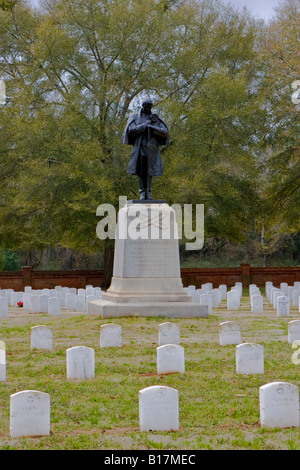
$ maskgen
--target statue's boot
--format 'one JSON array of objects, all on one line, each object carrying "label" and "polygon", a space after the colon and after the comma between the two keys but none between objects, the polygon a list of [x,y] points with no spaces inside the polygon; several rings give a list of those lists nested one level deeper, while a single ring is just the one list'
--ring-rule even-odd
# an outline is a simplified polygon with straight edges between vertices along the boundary
[{"label": "statue's boot", "polygon": [[139,188],[140,200],[146,200],[146,190],[144,182],[144,178],[140,176],[139,177]]},{"label": "statue's boot", "polygon": [[149,176],[148,174],[147,181],[147,199],[149,200],[153,200],[152,196],[151,195],[151,190],[152,180],[152,176]]}]

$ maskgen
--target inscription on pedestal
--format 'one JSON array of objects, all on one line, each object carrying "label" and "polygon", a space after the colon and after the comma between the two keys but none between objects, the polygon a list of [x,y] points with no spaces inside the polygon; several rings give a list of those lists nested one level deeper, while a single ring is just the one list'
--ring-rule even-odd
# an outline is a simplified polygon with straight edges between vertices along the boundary
[{"label": "inscription on pedestal", "polygon": [[177,250],[174,250],[174,244],[169,240],[128,240],[124,258],[125,271],[124,273],[125,277],[177,277],[181,274],[175,268],[174,260],[178,257]]}]

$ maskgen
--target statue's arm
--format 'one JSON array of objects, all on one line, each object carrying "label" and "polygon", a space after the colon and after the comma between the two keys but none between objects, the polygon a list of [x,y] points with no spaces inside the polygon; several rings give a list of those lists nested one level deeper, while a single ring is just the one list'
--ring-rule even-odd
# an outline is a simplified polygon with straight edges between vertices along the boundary
[{"label": "statue's arm", "polygon": [[137,124],[133,121],[128,127],[128,135],[131,136],[137,136],[143,133],[150,121],[145,121],[144,123],[138,124]]},{"label": "statue's arm", "polygon": [[161,123],[161,124],[150,125],[149,127],[153,130],[153,134],[156,134],[162,137],[167,138],[169,134],[167,127]]}]

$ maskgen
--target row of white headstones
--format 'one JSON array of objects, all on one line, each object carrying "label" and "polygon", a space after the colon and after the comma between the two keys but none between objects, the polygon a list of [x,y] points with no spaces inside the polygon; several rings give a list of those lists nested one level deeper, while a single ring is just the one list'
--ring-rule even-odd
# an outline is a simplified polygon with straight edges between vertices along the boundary
[{"label": "row of white headstones", "polygon": [[[11,437],[50,435],[50,395],[34,390],[26,390],[10,396],[10,429]],[[179,394],[177,389],[164,386],[152,386],[139,391],[139,419],[141,431],[174,431],[179,429]],[[260,410],[261,426],[266,427],[288,427],[299,426],[299,391],[297,386],[286,382],[273,382],[260,387]],[[220,345],[236,344],[236,372],[240,374],[264,374],[264,349],[262,345],[251,343],[242,343],[240,328],[237,323],[230,321],[219,323],[219,337]],[[185,366],[184,349],[180,344],[180,329],[178,323],[166,322],[159,325],[158,333],[157,362],[157,373],[161,374],[173,372],[185,373]],[[66,350],[67,380],[80,380],[93,379],[95,375],[95,349],[84,346],[75,346]],[[122,326],[110,323],[100,327],[100,347],[122,347]],[[31,328],[31,349],[52,349],[52,329],[45,325],[39,325]],[[1,380],[6,380],[5,345],[2,341],[0,347],[1,368]]]},{"label": "row of white headstones", "polygon": [[4,289],[0,290],[0,318],[6,318],[8,315],[8,307],[17,308],[21,302],[23,310],[32,313],[47,313],[54,316],[60,315],[63,309],[79,312],[86,312],[88,303],[94,300],[101,299],[103,292],[100,287],[95,287],[88,285],[84,288],[80,288],[56,286],[54,289],[34,289],[30,286],[26,286],[24,291],[15,291],[12,289]]},{"label": "row of white headstones", "polygon": [[[228,290],[226,285],[222,284],[217,288],[213,288],[212,283],[204,283],[199,290],[193,284],[184,289],[191,295],[194,302],[199,302],[204,305],[208,305],[208,313],[212,313],[212,309],[218,307],[224,299],[228,310],[238,310],[241,306],[241,299],[243,291],[243,287],[241,282],[236,282],[234,286]],[[274,286],[272,281],[265,282],[265,290],[267,298],[277,312],[277,316],[289,316],[290,312],[290,304],[294,307],[299,307],[300,313],[300,281],[295,281],[293,285],[289,287],[288,283],[282,282],[279,288]],[[263,313],[264,307],[263,296],[259,288],[256,284],[249,284],[250,305],[252,313]]]},{"label": "row of white headstones", "polygon": [[[15,438],[19,437],[42,436],[50,435],[50,394],[34,390],[26,390],[10,395],[10,435]],[[179,427],[179,391],[171,387],[155,385],[139,390],[139,422],[141,431],[177,431]],[[262,427],[274,428],[299,427],[299,390],[297,386],[286,382],[273,382],[260,387],[259,391],[260,405],[260,419]]]},{"label": "row of white headstones", "polygon": [[[53,316],[61,314],[62,309],[72,310],[78,312],[86,312],[90,301],[101,299],[103,292],[100,287],[94,287],[88,284],[85,289],[57,286],[53,289],[34,289],[30,286],[25,287],[24,292],[16,292],[12,289],[0,289],[0,318],[4,318],[8,316],[8,306],[17,307],[21,301],[23,305],[23,310],[33,313],[48,313]],[[242,287],[242,282],[237,282],[229,291],[226,284],[222,284],[217,288],[213,288],[212,283],[204,283],[199,290],[193,285],[189,286],[185,289],[194,302],[208,306],[208,313],[212,313],[212,309],[218,307],[223,300],[227,300],[227,310],[237,310],[241,307]],[[299,307],[300,312],[300,282],[296,281],[292,287],[285,283],[281,283],[279,288],[273,286],[273,282],[266,282],[265,287],[266,295],[269,301],[277,311],[277,316],[288,316],[291,304],[295,307]],[[254,313],[263,313],[263,297],[258,287],[254,284],[250,284],[249,291],[251,310]]]}]

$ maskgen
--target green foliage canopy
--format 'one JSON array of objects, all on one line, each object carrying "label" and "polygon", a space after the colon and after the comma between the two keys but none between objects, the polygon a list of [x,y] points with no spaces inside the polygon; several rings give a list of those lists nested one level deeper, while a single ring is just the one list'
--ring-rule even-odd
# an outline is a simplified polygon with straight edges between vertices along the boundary
[{"label": "green foliage canopy", "polygon": [[[259,44],[259,35],[267,30],[251,18],[247,12],[240,13],[216,0],[204,1],[106,0],[100,2],[95,0],[47,0],[42,10],[34,10],[22,1],[0,3],[0,53],[1,77],[5,80],[10,102],[1,109],[0,188],[0,245],[32,250],[58,244],[85,252],[103,250],[103,242],[96,237],[96,209],[100,203],[112,203],[117,209],[119,196],[136,197],[136,181],[126,173],[130,148],[121,145],[121,135],[130,112],[137,109],[145,95],[152,95],[158,109],[169,125],[172,143],[163,151],[165,174],[154,182],[155,197],[167,199],[169,203],[202,203],[205,207],[205,235],[242,242],[267,208],[261,184],[261,167],[258,163],[264,144],[278,146],[281,156],[289,149],[287,158],[294,168],[285,172],[288,189],[297,164],[295,120],[290,117],[283,127],[284,110],[278,127],[272,124],[278,118],[276,98],[269,93],[272,83],[266,68],[274,67],[269,43]],[[292,34],[284,36],[280,24],[275,22],[269,29],[270,38],[276,37],[276,44],[286,50]],[[278,181],[267,178],[267,187],[280,189]],[[263,174],[271,168],[269,160]],[[273,159],[278,174],[275,151]]]}]

